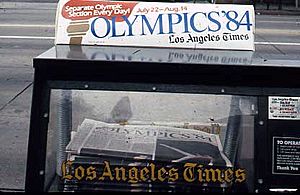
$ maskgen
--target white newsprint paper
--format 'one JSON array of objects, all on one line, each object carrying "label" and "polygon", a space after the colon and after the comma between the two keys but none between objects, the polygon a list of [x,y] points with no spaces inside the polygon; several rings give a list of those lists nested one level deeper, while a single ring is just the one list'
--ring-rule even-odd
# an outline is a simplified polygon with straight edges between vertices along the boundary
[{"label": "white newsprint paper", "polygon": [[214,165],[232,167],[232,164],[223,152],[223,148],[218,134],[212,134],[197,130],[166,126],[148,125],[126,125],[112,124],[86,119],[80,126],[78,131],[71,140],[66,149],[69,154],[109,157],[119,157],[131,159],[142,159],[157,160],[171,163],[182,162],[195,162],[210,165]]},{"label": "white newsprint paper", "polygon": [[56,24],[56,35],[55,44],[97,45],[120,46],[135,46],[156,47],[179,48],[189,48],[196,49],[200,48],[238,50],[254,50],[255,14],[253,5],[221,4],[178,3],[118,1],[82,0],[60,0],[58,6]]}]

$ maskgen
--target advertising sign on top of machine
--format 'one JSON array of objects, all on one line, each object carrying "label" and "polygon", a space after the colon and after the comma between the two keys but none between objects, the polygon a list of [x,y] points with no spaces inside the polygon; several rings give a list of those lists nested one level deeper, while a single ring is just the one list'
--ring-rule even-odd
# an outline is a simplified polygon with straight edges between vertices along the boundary
[{"label": "advertising sign on top of machine", "polygon": [[58,5],[56,24],[56,44],[100,45],[110,45],[158,47],[181,48],[191,48],[196,49],[200,48],[213,49],[246,50],[254,51],[254,41],[255,17],[253,5],[207,4],[181,3],[138,2],[109,1],[87,0],[61,0]]}]

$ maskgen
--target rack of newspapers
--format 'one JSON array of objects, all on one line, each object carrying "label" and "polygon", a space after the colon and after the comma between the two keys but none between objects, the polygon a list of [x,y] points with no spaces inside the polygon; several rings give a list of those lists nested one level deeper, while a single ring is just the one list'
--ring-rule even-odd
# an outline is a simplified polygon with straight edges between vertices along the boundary
[{"label": "rack of newspapers", "polygon": [[154,192],[161,191],[166,192],[195,191],[211,189],[209,191],[225,191],[231,187],[234,179],[240,176],[234,175],[233,164],[224,153],[220,138],[226,127],[225,125],[211,123],[207,129],[207,124],[202,125],[166,123],[144,123],[140,122],[108,123],[85,118],[76,131],[72,131],[70,143],[66,146],[67,160],[62,165],[62,178],[64,191],[111,191],[115,190],[120,191],[138,191]]}]

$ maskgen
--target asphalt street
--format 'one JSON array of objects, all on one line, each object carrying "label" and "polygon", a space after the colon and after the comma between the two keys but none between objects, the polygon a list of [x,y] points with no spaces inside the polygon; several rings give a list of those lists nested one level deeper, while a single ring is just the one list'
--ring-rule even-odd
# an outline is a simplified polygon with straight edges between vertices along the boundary
[{"label": "asphalt street", "polygon": [[[29,123],[33,75],[32,59],[50,48],[54,45],[55,21],[55,17],[56,5],[53,0],[47,0],[46,3],[11,3],[0,2],[0,135],[0,189],[6,189],[23,190],[25,183],[25,174],[27,150],[27,142],[29,130]],[[261,14],[256,16],[256,33],[255,37],[256,49],[264,52],[262,57],[267,58],[271,56],[278,59],[300,60],[300,16],[294,15],[265,15]],[[26,0],[22,0],[22,2],[27,2]]]}]

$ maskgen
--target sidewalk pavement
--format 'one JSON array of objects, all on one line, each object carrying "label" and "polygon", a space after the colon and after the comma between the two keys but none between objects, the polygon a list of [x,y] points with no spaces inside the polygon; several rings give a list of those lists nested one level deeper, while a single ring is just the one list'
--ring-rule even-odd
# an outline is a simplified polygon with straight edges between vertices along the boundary
[{"label": "sidewalk pavement", "polygon": [[39,2],[22,2],[6,1],[2,1],[4,2],[0,2],[0,9],[26,9],[31,8],[29,9],[43,10],[47,10],[52,9],[56,10],[57,6],[57,3]]},{"label": "sidewalk pavement", "polygon": [[[295,5],[288,5],[282,4],[282,9],[280,10],[278,10],[278,4],[270,4],[269,9],[267,9],[267,4],[265,3],[257,3],[255,6],[255,10],[256,14],[271,15],[291,15],[300,16],[300,7],[296,8]],[[299,18],[300,20],[300,17]]]}]

